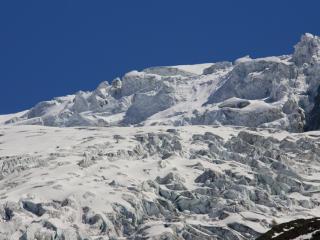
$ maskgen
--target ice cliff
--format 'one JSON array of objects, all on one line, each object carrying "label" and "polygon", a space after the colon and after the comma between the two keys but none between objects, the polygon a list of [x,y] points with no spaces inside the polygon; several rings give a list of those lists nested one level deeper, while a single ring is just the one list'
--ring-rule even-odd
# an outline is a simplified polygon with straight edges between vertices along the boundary
[{"label": "ice cliff", "polygon": [[174,126],[193,125],[233,125],[240,126],[274,128],[296,132],[319,129],[319,111],[320,59],[320,38],[306,33],[294,48],[293,55],[253,59],[248,56],[238,59],[233,62],[221,62],[209,64],[188,65],[148,68],[141,71],[132,71],[119,78],[109,82],[102,82],[93,92],[86,92],[80,91],[73,95],[62,97],[58,97],[52,100],[41,102],[23,114],[8,120],[4,124],[36,124],[50,126],[68,127],[73,126],[122,126],[137,125],[141,126],[154,125],[170,125]]}]

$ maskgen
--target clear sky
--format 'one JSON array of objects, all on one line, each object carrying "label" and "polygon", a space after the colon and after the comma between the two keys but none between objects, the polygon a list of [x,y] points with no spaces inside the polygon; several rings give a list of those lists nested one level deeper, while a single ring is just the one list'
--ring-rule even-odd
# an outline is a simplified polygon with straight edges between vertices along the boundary
[{"label": "clear sky", "polygon": [[150,66],[200,63],[224,60],[233,60],[248,54],[253,57],[287,54],[293,52],[293,46],[299,39],[301,34],[309,32],[320,36],[320,0],[157,0],[77,0],[71,1],[63,0],[0,0],[0,114],[15,112],[29,108],[40,101],[49,100],[53,97],[74,93],[79,90],[92,90],[103,80],[111,80],[131,70],[140,70]]}]

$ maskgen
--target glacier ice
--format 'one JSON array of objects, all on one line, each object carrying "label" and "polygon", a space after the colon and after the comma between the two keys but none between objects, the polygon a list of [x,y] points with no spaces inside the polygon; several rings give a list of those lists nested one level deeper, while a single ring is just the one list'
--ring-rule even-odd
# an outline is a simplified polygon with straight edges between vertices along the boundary
[{"label": "glacier ice", "polygon": [[[228,62],[221,62],[209,64],[188,65],[148,68],[141,71],[132,71],[119,78],[114,79],[111,84],[103,82],[93,92],[84,92],[80,91],[74,95],[56,98],[50,101],[41,102],[22,115],[16,116],[4,123],[9,124],[36,124],[50,126],[68,127],[73,126],[99,126],[160,125],[199,125],[203,124],[216,125],[230,125],[254,127],[270,127],[295,132],[300,132],[317,128],[314,108],[320,81],[320,38],[306,33],[296,46],[293,55],[253,59],[248,56],[238,59],[234,63]],[[237,104],[230,104],[235,99],[240,99]]]},{"label": "glacier ice", "polygon": [[[141,71],[132,71],[109,82],[104,80],[94,91],[83,91],[39,103],[30,109],[20,113],[0,116],[0,239],[21,240],[45,239],[68,240],[100,240],[104,239],[159,240],[237,240],[266,239],[271,236],[281,240],[281,234],[293,234],[295,228],[289,229],[288,233],[277,232],[296,222],[312,225],[320,216],[320,131],[315,131],[320,129],[320,37],[305,33],[291,55],[253,59],[249,55],[230,62],[224,62],[147,68]],[[274,227],[274,222],[284,223]],[[301,221],[296,218],[311,219]]]}]

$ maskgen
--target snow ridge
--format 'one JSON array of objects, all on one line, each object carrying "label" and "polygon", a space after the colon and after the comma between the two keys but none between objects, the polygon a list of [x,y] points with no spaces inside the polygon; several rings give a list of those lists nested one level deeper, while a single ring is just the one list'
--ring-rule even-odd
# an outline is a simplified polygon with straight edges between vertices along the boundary
[{"label": "snow ridge", "polygon": [[320,232],[320,131],[311,131],[320,129],[320,37],[305,33],[291,55],[253,59],[247,56],[233,62],[225,62],[148,68],[141,71],[132,71],[110,82],[104,81],[93,91],[88,92],[80,91],[74,94],[39,103],[32,108],[23,112],[0,116],[0,240],[114,240],[118,239],[141,240],[224,240],[283,239],[289,235],[292,239],[317,239]]},{"label": "snow ridge", "polygon": [[[41,102],[25,113],[5,121],[5,124],[32,124],[63,127],[78,126],[90,126],[171,125],[175,126],[192,125],[228,125],[275,128],[295,132],[300,132],[317,129],[318,125],[314,124],[313,109],[318,92],[320,80],[320,38],[306,33],[296,46],[293,54],[284,56],[253,59],[248,56],[237,60],[233,63],[228,62],[148,68],[141,71],[132,71],[119,78],[114,79],[111,84],[103,81],[93,92],[86,92],[80,91],[76,94],[64,97],[58,97],[50,101]],[[245,106],[241,102],[246,102]],[[233,104],[229,104],[232,100]]]}]

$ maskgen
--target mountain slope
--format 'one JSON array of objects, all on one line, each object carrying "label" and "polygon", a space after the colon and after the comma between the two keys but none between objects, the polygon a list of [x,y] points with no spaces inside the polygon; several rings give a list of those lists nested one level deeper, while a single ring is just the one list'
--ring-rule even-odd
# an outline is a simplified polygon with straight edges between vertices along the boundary
[{"label": "mountain slope", "polygon": [[320,131],[312,131],[319,129],[320,109],[320,38],[309,34],[304,34],[291,55],[253,59],[247,56],[233,62],[225,62],[148,68],[141,71],[133,71],[113,80],[110,84],[104,81],[92,92],[80,92],[40,103],[24,112],[0,116],[0,240],[109,240],[122,239],[145,240],[234,240],[271,239],[315,239],[318,235],[318,220],[320,213]]},{"label": "mountain slope", "polygon": [[172,125],[176,126],[189,125],[235,125],[251,127],[268,127],[297,132],[316,129],[320,126],[315,123],[318,119],[316,98],[318,94],[317,90],[320,82],[320,38],[306,33],[296,46],[293,54],[284,56],[253,59],[246,57],[237,60],[233,63],[229,62],[221,62],[210,64],[188,65],[165,67],[151,67],[140,72],[134,71],[125,74],[121,79],[115,78],[110,86],[108,82],[103,82],[92,92],[79,92],[74,95],[56,98],[50,101],[41,102],[20,117],[8,120],[5,124],[33,124],[64,127],[75,126],[117,126],[142,125]]},{"label": "mountain slope", "polygon": [[58,128],[35,126],[0,127],[0,157],[1,169],[0,192],[0,239],[130,239],[212,239],[231,240],[254,239],[271,228],[273,221],[283,222],[300,218],[320,217],[320,177],[320,159],[319,148],[320,132],[314,132],[294,134],[277,130],[236,128],[231,127],[189,126],[172,128],[165,126],[142,127],[78,128]]}]

